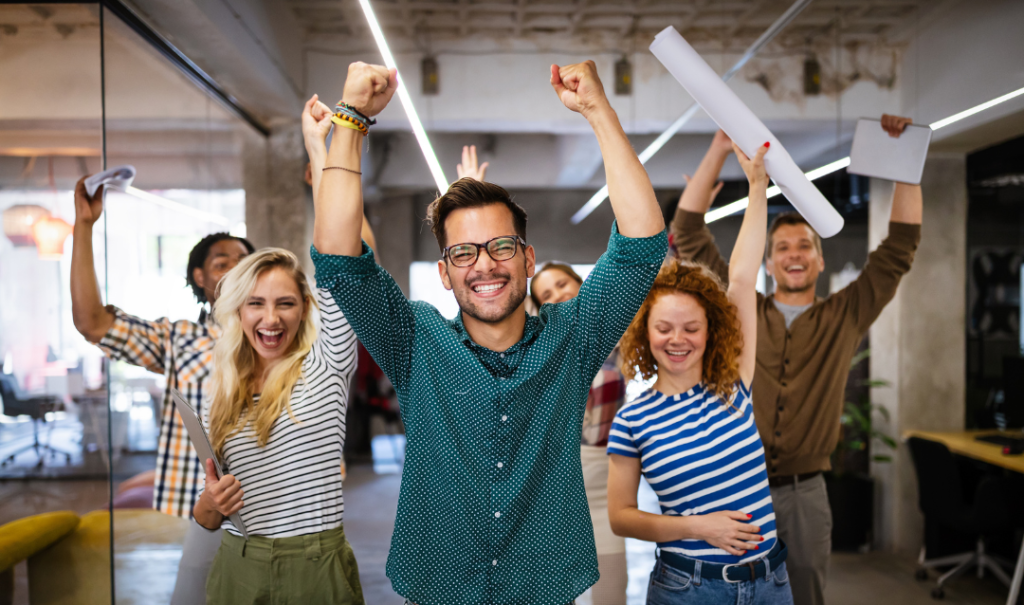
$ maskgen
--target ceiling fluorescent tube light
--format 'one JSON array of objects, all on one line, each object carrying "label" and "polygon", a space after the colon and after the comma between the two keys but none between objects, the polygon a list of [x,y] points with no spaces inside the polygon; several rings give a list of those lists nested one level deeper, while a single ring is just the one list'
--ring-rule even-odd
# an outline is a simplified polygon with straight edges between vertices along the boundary
[{"label": "ceiling fluorescent tube light", "polygon": [[231,220],[226,217],[203,211],[197,209],[189,206],[151,193],[137,188],[133,186],[129,186],[123,190],[126,193],[159,206],[178,212],[189,215],[202,220],[220,225],[227,226],[231,224]]},{"label": "ceiling fluorescent tube light", "polygon": [[[1024,87],[1016,90],[938,121],[932,123],[928,126],[934,131],[955,123],[1024,94]],[[743,199],[709,211],[706,215],[706,222],[711,222],[742,211],[747,207],[748,198]],[[846,157],[805,173],[806,177],[812,181],[847,167],[850,163],[850,158]],[[767,189],[769,198],[779,193],[777,186]]]},{"label": "ceiling fluorescent tube light", "polygon": [[[745,52],[741,58],[726,72],[722,76],[722,81],[728,81],[752,58],[792,21],[812,0],[796,0]],[[647,147],[638,156],[642,165],[655,155],[700,109],[700,105],[695,102]],[[606,184],[582,207],[571,218],[572,225],[578,224],[597,208],[608,197],[608,188]]]},{"label": "ceiling fluorescent tube light", "polygon": [[[440,194],[444,194],[449,186],[443,171],[420,120],[407,90],[399,74],[397,93],[409,120],[414,134],[419,144]],[[369,0],[359,0],[360,5],[366,17],[369,27],[387,67],[397,69],[397,65],[387,43]]]}]

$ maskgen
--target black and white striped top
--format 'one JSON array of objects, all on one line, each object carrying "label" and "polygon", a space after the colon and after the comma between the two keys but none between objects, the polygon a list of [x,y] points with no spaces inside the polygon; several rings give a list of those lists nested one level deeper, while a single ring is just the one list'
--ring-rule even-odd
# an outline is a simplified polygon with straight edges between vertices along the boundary
[{"label": "black and white striped top", "polygon": [[[249,535],[279,538],[317,533],[342,526],[344,508],[341,475],[342,453],[346,432],[346,414],[350,382],[357,361],[356,336],[328,290],[317,288],[315,292],[321,315],[319,336],[303,364],[303,376],[293,389],[290,405],[298,424],[284,410],[273,427],[266,447],[258,447],[251,423],[227,440],[224,449],[224,456],[228,469],[241,483],[244,505],[240,513]],[[221,527],[234,535],[241,535],[226,517]]]}]

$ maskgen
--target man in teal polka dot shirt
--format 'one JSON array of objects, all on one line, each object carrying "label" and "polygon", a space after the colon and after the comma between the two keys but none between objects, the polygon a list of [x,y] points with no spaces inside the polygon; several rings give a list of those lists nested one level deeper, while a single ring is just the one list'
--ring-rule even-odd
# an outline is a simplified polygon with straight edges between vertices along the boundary
[{"label": "man in teal polka dot shirt", "polygon": [[[465,178],[457,182],[429,208],[432,226],[443,255],[437,266],[444,286],[454,291],[461,313],[448,321],[430,304],[409,301],[360,238],[362,195],[359,173],[364,138],[360,130],[337,122],[329,153],[324,143],[331,118],[313,98],[303,114],[303,128],[314,171],[321,174],[317,195],[313,255],[318,285],[329,289],[358,336],[396,388],[407,433],[407,455],[387,571],[396,592],[417,605],[566,605],[598,580],[598,565],[583,483],[579,449],[582,418],[591,381],[638,310],[656,276],[668,248],[663,219],[648,178],[607,99],[592,61],[563,67],[552,66],[550,83],[564,105],[587,119],[600,142],[615,219],[608,247],[574,300],[542,307],[537,318],[525,314],[526,279],[534,273],[535,252],[526,242],[526,214],[501,187]],[[388,104],[398,84],[394,70],[354,62],[349,68],[341,107],[366,124]]]}]

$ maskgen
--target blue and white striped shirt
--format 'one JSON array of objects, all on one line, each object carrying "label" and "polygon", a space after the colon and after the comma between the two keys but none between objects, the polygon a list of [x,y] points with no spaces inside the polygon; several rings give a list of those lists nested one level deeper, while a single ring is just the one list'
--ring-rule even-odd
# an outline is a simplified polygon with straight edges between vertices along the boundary
[{"label": "blue and white striped shirt", "polygon": [[662,550],[704,561],[727,564],[756,560],[766,555],[776,543],[776,523],[769,487],[763,446],[754,421],[750,390],[738,381],[732,408],[701,383],[685,393],[670,396],[651,389],[619,410],[609,435],[608,453],[640,458],[642,473],[658,496],[662,512],[666,515],[698,515],[721,511],[739,511],[752,515],[750,523],[761,528],[760,548],[743,557],[734,556],[701,540],[691,539],[657,543]]}]

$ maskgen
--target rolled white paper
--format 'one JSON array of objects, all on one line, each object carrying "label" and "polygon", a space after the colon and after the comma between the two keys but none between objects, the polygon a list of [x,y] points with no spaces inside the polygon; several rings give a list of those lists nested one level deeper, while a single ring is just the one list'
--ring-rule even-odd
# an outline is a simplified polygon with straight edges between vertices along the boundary
[{"label": "rolled white paper", "polygon": [[807,178],[781,144],[767,128],[673,27],[669,26],[657,34],[649,49],[725,133],[751,158],[765,142],[770,142],[770,148],[765,157],[766,171],[785,196],[818,233],[823,238],[831,237],[840,231],[844,224],[843,218]]},{"label": "rolled white paper", "polygon": [[131,185],[136,175],[136,170],[134,166],[130,165],[122,165],[93,175],[87,178],[84,183],[87,193],[91,197],[95,194],[100,185],[106,185],[105,190],[112,187],[117,189],[124,190]]}]

